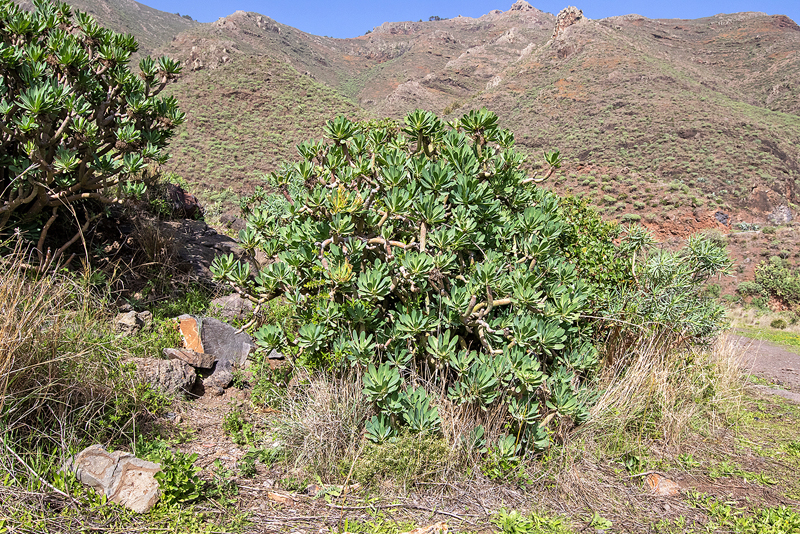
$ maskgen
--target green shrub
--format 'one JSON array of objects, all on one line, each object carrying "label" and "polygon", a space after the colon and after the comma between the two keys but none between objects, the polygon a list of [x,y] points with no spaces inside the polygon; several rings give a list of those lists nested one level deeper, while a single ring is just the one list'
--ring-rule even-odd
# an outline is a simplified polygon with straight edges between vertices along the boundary
[{"label": "green shrub", "polygon": [[740,283],[737,287],[737,292],[741,295],[746,297],[749,296],[762,296],[766,294],[764,289],[761,285],[756,282],[752,281],[745,281]]},{"label": "green shrub", "polygon": [[443,438],[433,434],[425,433],[421,435],[403,432],[394,439],[381,444],[367,442],[353,469],[354,479],[370,484],[383,479],[391,479],[395,484],[406,485],[431,480],[440,480],[440,474],[447,469],[451,452],[447,442]]},{"label": "green shrub", "polygon": [[[169,157],[164,148],[174,128],[185,120],[174,98],[157,96],[170,80],[181,71],[179,64],[167,58],[153,59],[146,57],[139,61],[140,73],[133,73],[127,63],[138,47],[133,36],[117,34],[99,26],[91,16],[59,2],[36,1],[34,11],[25,11],[12,2],[3,0],[0,4],[0,107],[3,149],[0,153],[1,180],[4,185],[0,194],[0,230],[12,225],[21,229],[25,237],[35,243],[41,268],[46,268],[61,257],[69,246],[80,238],[92,222],[103,214],[105,205],[117,202],[126,194],[139,195],[144,191],[137,184],[150,177],[150,172]],[[54,249],[46,239],[51,230],[59,233]],[[78,217],[83,220],[68,232],[70,221]],[[70,214],[59,224],[53,224],[63,214]]]},{"label": "green shrub", "polygon": [[772,226],[764,226],[761,230],[763,234],[772,235],[776,234],[776,228]]},{"label": "green shrub", "polygon": [[783,319],[774,319],[776,320],[771,321],[770,325],[772,328],[779,329],[783,330],[783,329],[787,328],[787,324],[785,320]]},{"label": "green shrub", "polygon": [[642,219],[641,215],[632,213],[626,213],[621,217],[622,222],[638,222]]},{"label": "green shrub", "polygon": [[795,269],[791,268],[787,261],[777,256],[771,256],[768,261],[763,261],[756,267],[754,275],[755,282],[762,286],[767,294],[774,297],[790,306],[800,303],[800,273]]},{"label": "green shrub", "polygon": [[[592,320],[619,290],[633,291],[629,301],[643,293],[649,307],[661,301],[648,291],[694,292],[686,301],[694,304],[699,285],[721,266],[718,250],[697,239],[679,256],[640,254],[650,262],[668,259],[682,287],[655,280],[659,267],[647,265],[644,274],[650,285],[635,288],[636,253],[652,241],[643,229],[635,226],[622,236],[618,224],[604,223],[582,200],[562,199],[535,185],[560,166],[559,153],[546,153],[546,176],[529,178],[520,168],[524,158],[513,149],[514,135],[497,127],[497,117],[482,109],[464,114],[454,130],[432,114],[418,110],[408,115],[402,129],[391,121],[354,123],[340,116],[325,125],[326,141],[309,141],[297,147],[303,160],[268,176],[268,186],[282,194],[270,196],[262,189],[243,203],[249,225],[239,233],[242,247],[254,256],[257,250],[268,259],[258,271],[228,255],[216,258],[211,267],[215,276],[236,286],[260,305],[282,295],[293,307],[292,321],[262,326],[254,335],[263,350],[279,349],[296,356],[297,363],[337,374],[353,372],[363,378],[364,392],[377,414],[366,423],[367,437],[374,443],[391,443],[402,431],[435,436],[442,421],[429,390],[444,392],[453,404],[483,409],[501,406],[508,412],[508,433],[520,453],[548,446],[548,426],[580,423],[588,417],[589,386],[598,362]],[[699,326],[685,325],[682,332],[692,339],[715,329],[704,316]],[[681,312],[698,322],[697,310],[678,305],[665,320],[682,326]]]}]

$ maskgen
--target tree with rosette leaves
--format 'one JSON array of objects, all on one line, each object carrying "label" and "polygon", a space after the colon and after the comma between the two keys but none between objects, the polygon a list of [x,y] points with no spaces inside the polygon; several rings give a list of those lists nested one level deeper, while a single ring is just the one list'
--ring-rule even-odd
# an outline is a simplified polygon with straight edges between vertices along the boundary
[{"label": "tree with rosette leaves", "polygon": [[[22,228],[24,235],[35,242],[41,270],[47,269],[65,253],[103,212],[102,206],[118,202],[132,185],[141,182],[169,157],[165,148],[174,128],[185,120],[174,98],[158,96],[170,80],[180,73],[180,64],[168,58],[141,58],[137,74],[127,64],[138,46],[133,36],[118,34],[99,26],[90,15],[72,9],[65,3],[34,0],[34,11],[25,11],[10,0],[0,0],[0,230],[11,227]],[[59,218],[62,229],[74,220],[77,227],[57,243],[51,243],[47,236]]]},{"label": "tree with rosette leaves", "polygon": [[[249,225],[240,234],[241,245],[262,263],[239,261],[228,255],[216,258],[211,272],[260,305],[281,296],[292,305],[293,315],[285,324],[264,325],[254,333],[258,344],[266,350],[277,349],[295,356],[295,363],[336,373],[358,373],[363,379],[364,393],[374,404],[377,415],[366,424],[366,436],[373,441],[390,440],[401,427],[417,432],[437,432],[442,422],[426,391],[444,391],[451,402],[485,410],[494,406],[506,414],[509,436],[516,452],[546,448],[550,439],[548,428],[585,421],[591,396],[588,385],[599,362],[589,322],[583,317],[606,291],[601,287],[607,277],[616,284],[634,281],[630,256],[646,243],[637,229],[619,242],[620,232],[608,230],[586,239],[578,225],[588,217],[572,207],[566,220],[558,197],[542,188],[521,168],[526,159],[514,149],[514,135],[500,128],[495,115],[482,109],[448,125],[431,113],[418,110],[407,116],[403,128],[389,121],[356,124],[340,116],[326,126],[327,142],[308,142],[298,147],[303,160],[268,176],[269,187],[284,194],[270,197],[260,190],[245,205]],[[580,249],[622,258],[590,269],[580,267]],[[561,164],[557,151],[545,154],[545,177]],[[609,264],[617,271],[612,278],[602,272]]]}]

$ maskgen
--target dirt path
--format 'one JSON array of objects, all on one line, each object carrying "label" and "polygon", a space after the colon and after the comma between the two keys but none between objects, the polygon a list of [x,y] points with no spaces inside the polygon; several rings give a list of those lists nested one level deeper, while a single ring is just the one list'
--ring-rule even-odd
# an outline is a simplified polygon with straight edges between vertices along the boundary
[{"label": "dirt path", "polygon": [[781,388],[773,388],[764,385],[760,388],[800,403],[800,354],[766,341],[756,340],[738,335],[732,334],[730,338],[734,345],[741,348],[743,356],[742,364],[746,371]]}]

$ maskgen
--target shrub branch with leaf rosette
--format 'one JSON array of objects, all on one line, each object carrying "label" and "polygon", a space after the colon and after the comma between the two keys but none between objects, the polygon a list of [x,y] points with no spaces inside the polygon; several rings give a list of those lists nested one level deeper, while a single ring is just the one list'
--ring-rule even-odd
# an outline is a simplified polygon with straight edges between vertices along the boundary
[{"label": "shrub branch with leaf rosette", "polygon": [[[158,96],[170,80],[180,73],[179,63],[168,58],[141,58],[138,74],[133,73],[127,62],[138,47],[133,36],[118,34],[99,26],[90,15],[72,9],[64,3],[35,0],[33,12],[25,11],[9,0],[0,0],[0,229],[16,226],[35,242],[41,270],[46,269],[86,232],[91,222],[102,214],[102,206],[118,202],[132,184],[141,183],[154,168],[168,159],[165,146],[174,128],[185,120],[174,98]],[[47,240],[48,233],[61,216],[61,226],[67,225],[66,217],[77,222],[78,230],[51,248]]]},{"label": "shrub branch with leaf rosette", "polygon": [[[580,204],[562,212],[559,197],[535,184],[542,177],[530,177],[522,169],[525,158],[514,149],[514,135],[498,126],[496,116],[483,108],[447,125],[432,113],[417,110],[406,117],[403,128],[392,121],[354,123],[341,116],[327,123],[324,140],[305,142],[298,147],[302,160],[267,176],[269,190],[259,190],[242,205],[249,220],[239,239],[253,261],[237,261],[230,255],[215,258],[212,273],[261,306],[280,295],[293,305],[294,316],[283,324],[265,324],[254,333],[258,344],[266,350],[277,349],[289,354],[298,364],[340,374],[354,372],[363,378],[364,393],[378,412],[366,425],[366,436],[375,443],[393,439],[403,427],[415,432],[438,432],[442,420],[428,392],[444,391],[451,402],[486,409],[499,406],[507,418],[508,441],[515,453],[548,447],[551,428],[585,421],[593,394],[589,385],[598,366],[598,352],[592,342],[593,325],[583,318],[608,291],[602,284],[634,283],[634,253],[649,242],[638,229],[617,245],[620,231],[605,225],[587,237],[574,224],[597,219]],[[559,153],[545,153],[545,177],[561,164]],[[581,251],[609,259],[581,270]]]}]

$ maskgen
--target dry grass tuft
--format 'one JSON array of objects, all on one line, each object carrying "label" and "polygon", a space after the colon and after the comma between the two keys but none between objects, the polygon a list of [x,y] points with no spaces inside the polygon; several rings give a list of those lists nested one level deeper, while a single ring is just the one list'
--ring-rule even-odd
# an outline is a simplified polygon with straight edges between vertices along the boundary
[{"label": "dry grass tuft", "polygon": [[650,339],[644,339],[634,345],[626,356],[618,359],[600,375],[600,387],[603,393],[591,410],[591,422],[587,428],[601,427],[605,431],[633,431],[644,439],[657,440],[674,445],[682,439],[691,421],[702,408],[711,425],[719,424],[722,413],[717,408],[736,400],[742,396],[742,376],[739,364],[742,356],[737,347],[723,335],[710,350],[703,351],[698,349],[664,350],[662,345],[653,344]]},{"label": "dry grass tuft", "polygon": [[[133,431],[129,420],[109,422],[103,418],[111,414],[134,417],[138,405],[136,384],[120,368],[113,338],[108,336],[108,321],[102,300],[92,293],[86,279],[60,274],[38,274],[28,267],[28,258],[20,246],[0,261],[0,433],[2,437],[0,457],[16,449],[22,458],[42,464],[42,455],[56,456],[44,463],[54,464],[59,461],[58,456],[69,453],[69,449],[79,445],[90,435],[95,439],[111,439],[115,429],[127,424],[127,432]],[[14,465],[24,474],[30,467],[3,456],[0,469],[7,472]]]},{"label": "dry grass tuft", "polygon": [[362,393],[362,381],[349,378],[328,379],[322,376],[311,375],[300,381],[307,384],[295,388],[285,400],[282,407],[283,416],[276,430],[278,440],[283,443],[289,456],[296,466],[308,466],[312,472],[324,477],[338,477],[340,468],[357,455],[362,443],[361,429],[372,410]]}]

